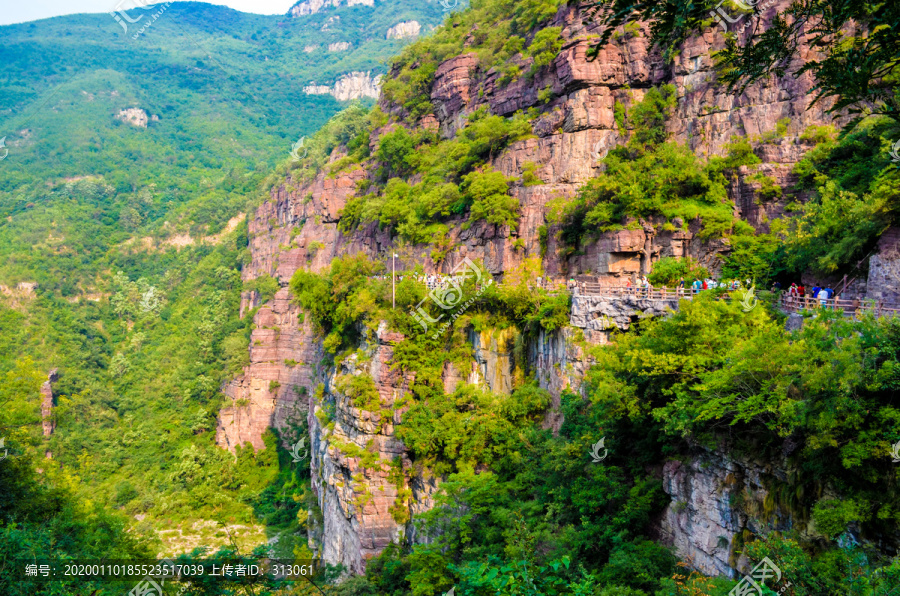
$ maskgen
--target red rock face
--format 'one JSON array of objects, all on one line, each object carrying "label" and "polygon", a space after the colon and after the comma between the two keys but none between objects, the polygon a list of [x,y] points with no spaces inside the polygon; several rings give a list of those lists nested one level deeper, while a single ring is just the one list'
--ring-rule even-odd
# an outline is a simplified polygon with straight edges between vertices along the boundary
[{"label": "red rock face", "polygon": [[289,428],[302,422],[306,415],[309,388],[314,386],[315,366],[321,358],[319,344],[310,323],[300,321],[301,315],[299,307],[291,303],[289,289],[283,288],[276,294],[274,299],[259,309],[254,319],[257,328],[251,332],[250,363],[243,375],[225,386],[224,393],[233,400],[231,406],[221,410],[217,430],[217,444],[231,449],[249,442],[256,450],[264,447],[262,435],[270,427]]},{"label": "red rock face", "polygon": [[[672,137],[702,156],[722,155],[730,138],[769,133],[783,117],[790,120],[786,136],[758,148],[763,165],[738,171],[728,190],[735,212],[761,232],[782,213],[791,192],[793,166],[809,148],[797,140],[807,125],[830,123],[825,104],[809,110],[811,82],[808,76],[764,80],[738,96],[716,82],[710,55],[724,46],[721,32],[711,30],[686,42],[670,64],[649,46],[647,28],[611,41],[592,62],[585,58],[593,28],[574,5],[561,7],[554,24],[562,27],[565,42],[555,60],[532,77],[500,85],[498,72],[482,72],[476,54],[466,52],[439,65],[430,94],[434,111],[420,120],[420,126],[450,138],[481,105],[502,116],[534,107],[542,112],[532,125],[535,137],[517,142],[495,157],[491,165],[509,177],[520,179],[526,164],[533,163],[542,184],[512,187],[521,207],[518,229],[478,222],[463,230],[464,216],[448,222],[454,251],[441,263],[433,262],[428,245],[402,249],[403,269],[420,262],[427,273],[448,272],[465,257],[482,261],[489,272],[499,277],[535,255],[541,258],[546,276],[555,278],[588,275],[604,284],[620,284],[630,277],[648,273],[656,260],[668,256],[690,256],[715,271],[728,247],[724,241],[704,242],[699,238],[700,222],[675,222],[676,231],[662,231],[663,218],[634,222],[626,230],[604,233],[575,256],[562,251],[548,217],[553,201],[574,197],[583,183],[599,173],[605,151],[628,140],[615,121],[616,102],[630,109],[650,86],[669,83],[677,87],[678,103],[667,125]],[[329,176],[322,172],[307,183],[288,178],[257,211],[250,224],[252,261],[242,274],[247,281],[264,274],[277,278],[283,289],[254,315],[250,366],[224,390],[234,403],[221,412],[216,441],[225,448],[248,442],[261,449],[263,432],[270,427],[289,429],[306,414],[310,431],[313,478],[322,516],[311,516],[311,544],[329,563],[343,563],[355,571],[401,532],[415,536],[389,509],[417,513],[430,507],[437,480],[410,471],[410,457],[392,432],[404,409],[395,409],[408,381],[391,373],[392,342],[400,340],[381,329],[362,346],[369,362],[345,361],[336,369],[323,369],[320,341],[291,300],[286,285],[296,270],[322,271],[338,256],[360,252],[386,261],[396,248],[388,231],[370,223],[346,235],[336,228],[340,212],[359,181],[375,174],[358,168]],[[541,338],[527,350],[540,382],[557,398],[566,387],[577,389],[587,363],[567,332]],[[461,381],[479,380],[508,391],[510,380],[500,365],[509,359],[500,347],[485,343],[476,347],[471,369],[459,371],[447,366],[444,381],[449,392]],[[335,386],[338,375],[367,374],[374,380],[383,408],[394,411],[391,421],[355,407]],[[376,453],[381,462],[399,461],[405,473],[399,485],[388,478],[388,465],[364,469],[355,453],[362,449]],[[762,172],[785,190],[781,200],[761,200],[755,173]],[[248,294],[242,302],[242,315],[257,306],[258,297]],[[402,115],[402,108],[382,102],[384,112]],[[546,250],[542,250],[540,229],[548,226]],[[559,416],[549,415],[546,424],[558,428]],[[398,503],[398,490],[412,493]],[[319,400],[313,397],[320,383],[324,389]],[[590,337],[602,342],[605,335],[599,331]],[[763,18],[788,4],[783,0]],[[530,68],[530,59],[522,60],[523,73]]]}]

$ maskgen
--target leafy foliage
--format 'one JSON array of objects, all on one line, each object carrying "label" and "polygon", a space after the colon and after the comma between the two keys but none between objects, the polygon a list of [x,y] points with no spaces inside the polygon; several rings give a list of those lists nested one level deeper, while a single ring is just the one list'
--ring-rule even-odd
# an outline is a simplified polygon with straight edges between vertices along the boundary
[{"label": "leafy foliage", "polygon": [[[447,232],[446,219],[463,213],[469,208],[472,219],[515,227],[518,217],[518,201],[508,193],[509,181],[501,173],[477,169],[509,144],[528,135],[531,127],[521,114],[509,119],[489,114],[482,108],[469,115],[468,124],[452,139],[441,141],[426,131],[414,136],[402,125],[379,137],[375,158],[381,165],[380,171],[384,186],[350,200],[341,213],[340,227],[345,230],[370,222],[393,227],[401,237],[415,243],[436,242]],[[422,181],[412,185],[405,180],[415,173]]]},{"label": "leafy foliage", "polygon": [[695,261],[689,257],[682,259],[671,257],[664,257],[655,263],[648,278],[651,284],[655,286],[662,286],[675,287],[682,278],[687,288],[695,279],[704,279],[709,277],[709,272]]},{"label": "leafy foliage", "polygon": [[785,267],[800,272],[808,268],[823,274],[832,274],[842,269],[857,270],[858,265],[871,251],[881,233],[897,220],[899,206],[896,189],[900,183],[900,172],[890,163],[885,134],[895,128],[884,118],[870,119],[837,140],[827,134],[819,136],[817,146],[795,167],[804,188],[816,190],[815,199],[795,207],[797,217],[773,223],[773,231],[781,235],[785,245]]}]

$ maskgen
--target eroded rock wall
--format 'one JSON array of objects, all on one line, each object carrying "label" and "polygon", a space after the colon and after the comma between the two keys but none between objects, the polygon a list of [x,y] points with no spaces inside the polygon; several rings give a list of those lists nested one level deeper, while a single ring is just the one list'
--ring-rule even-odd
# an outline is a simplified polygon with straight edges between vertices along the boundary
[{"label": "eroded rock wall", "polygon": [[52,435],[57,424],[53,418],[54,398],[52,390],[53,385],[58,379],[58,369],[55,368],[49,371],[47,380],[40,387],[41,401],[42,434],[46,437]]},{"label": "eroded rock wall", "polygon": [[[691,256],[715,272],[729,243],[702,239],[699,222],[638,221],[619,231],[602,233],[578,254],[567,253],[558,243],[549,215],[553,202],[574,196],[582,184],[602,171],[607,150],[626,141],[629,133],[616,123],[615,104],[632,107],[650,86],[671,83],[678,89],[677,109],[667,125],[673,138],[702,156],[723,155],[731,138],[771,133],[780,119],[788,118],[786,134],[755,145],[762,165],[738,170],[728,189],[735,213],[763,232],[791,197],[792,167],[809,148],[798,139],[807,125],[829,123],[824,104],[809,110],[812,83],[808,76],[772,78],[736,96],[716,82],[709,55],[723,47],[722,33],[712,29],[688,41],[670,64],[649,47],[647,28],[620,36],[600,51],[596,61],[585,58],[594,26],[584,24],[578,5],[562,6],[553,23],[563,28],[564,45],[555,60],[532,77],[501,84],[500,73],[482,68],[475,53],[464,52],[438,66],[431,89],[433,111],[418,124],[450,138],[481,105],[501,116],[534,107],[541,113],[533,122],[534,137],[519,141],[492,158],[492,167],[519,181],[527,164],[534,163],[539,185],[515,183],[511,191],[521,204],[517,228],[450,218],[447,243],[455,248],[443,260],[433,261],[430,246],[397,247],[388,229],[368,223],[347,234],[338,229],[339,214],[359,182],[377,175],[358,167],[301,181],[289,175],[250,220],[252,262],[242,272],[246,281],[264,274],[276,277],[282,288],[271,302],[262,306],[251,293],[244,297],[242,312],[255,312],[250,366],[225,389],[234,402],[221,413],[217,439],[224,448],[247,442],[260,449],[266,427],[286,428],[306,414],[312,446],[313,481],[321,514],[311,516],[311,544],[326,560],[361,572],[367,559],[401,534],[414,535],[406,516],[428,509],[438,480],[412,468],[405,448],[393,432],[402,415],[405,383],[390,367],[394,338],[387,329],[369,331],[356,359],[347,359],[334,369],[322,370],[320,340],[291,300],[286,286],[296,270],[323,271],[335,257],[361,252],[380,260],[397,251],[406,270],[419,263],[427,274],[449,272],[466,257],[482,263],[497,278],[538,256],[548,277],[589,275],[600,284],[617,285],[634,276],[648,273],[655,261],[666,256]],[[663,312],[666,305],[639,301],[616,305],[589,297],[575,297],[570,328],[541,334],[526,347],[528,370],[557,400],[564,389],[580,392],[580,381],[590,363],[584,346],[606,341],[610,330],[627,328],[643,311]],[[703,569],[730,574],[718,544],[741,526],[723,500],[713,501],[713,480],[697,476],[701,470],[668,466],[667,491],[688,504],[667,522],[673,542],[702,559]],[[519,375],[508,337],[492,332],[472,334],[473,359],[463,371],[446,365],[443,384],[449,393],[461,382],[478,383],[497,391],[510,391]],[[339,378],[367,374],[375,383],[382,409],[393,412],[383,420],[358,406],[341,391]],[[785,191],[781,199],[762,200],[758,173],[769,177]],[[403,109],[381,100],[382,111],[404,117]],[[558,429],[561,420],[552,411],[545,424]],[[694,541],[691,533],[705,524],[710,530]],[[520,58],[523,71],[530,69],[530,59]],[[771,18],[783,0],[761,18]],[[391,475],[391,463],[403,473]]]},{"label": "eroded rock wall", "polygon": [[787,474],[781,466],[748,461],[715,451],[698,450],[696,456],[687,461],[668,461],[663,468],[663,489],[673,500],[665,511],[660,525],[663,541],[675,547],[678,556],[705,574],[713,576],[722,575],[734,578],[742,571],[748,571],[748,561],[735,553],[745,529],[761,536],[772,531],[787,531],[794,523],[790,514],[776,504],[768,486],[774,481],[787,481]]},{"label": "eroded rock wall", "polygon": [[868,297],[895,308],[900,307],[900,228],[891,228],[882,235],[879,241],[876,254],[872,255],[869,261],[869,269],[866,289]]},{"label": "eroded rock wall", "polygon": [[[329,564],[341,563],[354,572],[362,573],[366,559],[378,553],[388,544],[399,539],[409,515],[410,499],[399,494],[409,488],[407,474],[391,474],[392,466],[400,470],[409,470],[411,466],[405,447],[394,435],[394,428],[405,410],[399,403],[409,381],[392,368],[393,343],[403,339],[402,335],[388,332],[383,324],[377,332],[369,333],[358,350],[329,372],[327,382],[312,400],[308,419],[312,448],[311,468],[313,488],[316,492],[321,512],[320,526],[315,529],[311,545]],[[365,375],[372,379],[378,395],[379,407],[362,409],[342,389],[349,378],[357,375]]]}]

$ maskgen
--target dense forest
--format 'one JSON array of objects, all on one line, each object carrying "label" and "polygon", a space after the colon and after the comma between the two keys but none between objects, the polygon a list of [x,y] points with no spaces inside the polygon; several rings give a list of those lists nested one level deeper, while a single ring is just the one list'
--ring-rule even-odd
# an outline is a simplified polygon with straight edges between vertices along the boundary
[{"label": "dense forest", "polygon": [[[45,558],[147,557],[234,545],[247,551],[286,530],[280,549],[292,557],[295,512],[305,506],[298,487],[304,472],[280,468],[275,450],[229,454],[213,444],[222,381],[237,373],[247,358],[250,319],[239,320],[242,265],[248,260],[246,214],[265,197],[275,165],[304,152],[303,141],[346,105],[329,95],[306,95],[302,89],[312,81],[327,85],[348,71],[384,73],[383,61],[409,41],[385,38],[385,31],[400,21],[417,19],[426,27],[440,22],[441,6],[386,2],[375,9],[343,6],[313,15],[266,17],[199,3],[175,3],[136,41],[109,15],[76,15],[4,27],[0,126],[6,133],[0,173],[0,266],[4,419],[0,435],[12,456],[4,462],[4,553],[10,562],[40,553]],[[40,436],[39,388],[53,367],[60,371],[54,387],[56,432],[48,441]],[[143,127],[118,116],[131,107],[143,110],[148,119]],[[355,43],[348,51],[329,53],[328,44],[349,39]],[[23,594],[39,593],[35,584],[16,587]],[[340,30],[325,27],[329,19],[342,21]],[[51,452],[53,465],[39,463]]]},{"label": "dense forest", "polygon": [[[701,152],[673,131],[685,90],[660,79],[611,104],[617,142],[571,196],[555,187],[538,225],[526,216],[528,194],[547,185],[546,151],[517,161],[511,177],[501,157],[567,129],[563,93],[545,78],[562,54],[583,41],[602,62],[603,43],[648,44],[673,71],[681,43],[712,28],[715,3],[611,1],[584,8],[556,0],[476,0],[469,5],[376,2],[374,6],[335,6],[301,17],[261,17],[197,3],[174,3],[139,43],[125,35],[109,15],[68,17],[5,27],[0,118],[9,154],[0,161],[0,467],[0,593],[13,595],[128,594],[136,582],[25,577],[26,562],[156,560],[229,565],[250,557],[316,563],[315,576],[294,581],[269,578],[253,583],[209,577],[165,583],[164,594],[491,595],[661,596],[755,594],[887,596],[900,590],[900,457],[900,318],[876,310],[784,309],[784,292],[797,279],[863,279],[887,231],[897,227],[900,187],[897,6],[829,0],[792,4],[746,38],[726,33],[715,72],[736,94],[784,71],[798,48],[796,27],[815,22],[820,57],[802,66],[830,108],[826,121],[798,126],[786,118],[759,134],[734,135],[714,155]],[[572,286],[540,284],[553,258],[572,267],[610,234],[645,231],[689,235],[704,246],[727,246],[715,259],[663,256],[653,261],[647,284],[663,287],[715,278],[752,281],[701,292],[659,316],[636,316],[598,342],[572,323],[578,297]],[[309,404],[310,416],[268,425],[261,450],[248,443],[226,450],[216,436],[222,409],[254,406],[225,396],[224,385],[248,372],[263,318],[281,291],[300,314],[296,329],[267,323],[275,337],[311,330],[317,362],[281,358],[268,364],[315,369],[315,382],[295,389]],[[746,517],[733,537],[717,536],[729,570],[707,574],[664,535],[661,520],[695,505],[674,499],[662,480],[671,470],[722,466],[718,506]],[[378,477],[397,490],[385,515],[398,530],[358,571],[328,557],[324,462],[351,465],[352,510],[378,509],[383,497],[365,484]],[[442,333],[421,332],[445,313],[421,278],[448,268],[463,239],[486,232],[507,239],[516,260],[493,278],[461,282],[459,295],[476,296]],[[450,78],[442,65],[460,55],[483,77],[471,101],[521,85],[537,105],[499,113],[487,102],[455,119],[440,113],[438,86]],[[330,96],[305,96],[301,86],[355,71],[387,73],[379,100],[343,105]],[[533,354],[548,337],[560,338],[584,363],[579,386],[550,387]],[[486,344],[509,347],[510,387],[501,392],[473,375],[449,385],[447,370],[466,371]],[[752,226],[736,206],[733,188],[752,187],[755,205],[782,205],[781,217]],[[799,148],[786,186],[762,165],[787,145]],[[385,38],[385,29],[403,20],[439,25],[414,42]],[[392,284],[391,260],[367,251],[370,238],[387,238],[391,254],[402,253],[403,275]],[[353,190],[335,216],[321,196],[344,181]],[[388,403],[374,371],[379,365],[404,382]],[[303,48],[350,40],[354,47],[338,59]],[[765,560],[779,571],[750,587],[743,575]],[[604,24],[599,33],[566,37],[582,16]],[[42,414],[42,387],[54,368],[52,415]],[[279,255],[302,250],[304,259],[285,277]],[[145,110],[146,127],[115,116],[127,107]],[[294,214],[270,206],[298,192]],[[737,466],[762,470],[752,487]],[[352,424],[378,439],[356,444]],[[284,396],[279,381],[267,381],[267,395]],[[491,270],[486,257],[473,259],[479,273]],[[308,443],[319,455],[297,457]],[[389,343],[389,361],[374,357]],[[382,448],[395,439],[403,451]]]}]

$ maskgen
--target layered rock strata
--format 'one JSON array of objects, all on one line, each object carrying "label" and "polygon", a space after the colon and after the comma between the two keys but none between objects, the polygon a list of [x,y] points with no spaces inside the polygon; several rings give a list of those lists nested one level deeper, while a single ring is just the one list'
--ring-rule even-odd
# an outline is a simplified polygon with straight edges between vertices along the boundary
[{"label": "layered rock strata", "polygon": [[[286,285],[296,270],[323,271],[335,257],[361,252],[387,262],[387,254],[400,253],[404,271],[420,264],[426,273],[447,273],[465,257],[481,262],[498,279],[531,257],[540,257],[545,274],[553,278],[587,275],[601,285],[617,285],[634,276],[648,273],[659,258],[691,256],[715,272],[730,247],[725,240],[703,240],[700,221],[637,221],[623,230],[601,233],[574,255],[560,246],[550,214],[553,204],[576,195],[580,186],[603,170],[607,150],[626,141],[629,133],[616,122],[616,104],[631,108],[651,85],[673,84],[679,99],[667,126],[672,138],[704,156],[722,155],[733,137],[767,135],[754,149],[763,163],[736,171],[727,191],[735,213],[761,231],[782,214],[785,202],[803,197],[791,196],[793,166],[809,148],[798,139],[807,125],[829,123],[824,104],[810,109],[812,82],[808,76],[768,79],[735,96],[716,82],[710,56],[725,44],[721,32],[712,29],[687,41],[670,64],[649,46],[647,27],[612,40],[592,62],[585,57],[596,27],[585,23],[578,5],[566,4],[550,24],[562,27],[563,44],[557,57],[533,76],[503,83],[499,72],[482,68],[475,52],[464,52],[439,64],[429,93],[434,112],[421,118],[419,125],[450,138],[480,106],[505,117],[535,107],[534,137],[516,142],[491,160],[491,166],[517,181],[532,163],[539,185],[514,184],[511,191],[521,205],[516,229],[458,217],[448,220],[448,243],[455,248],[440,263],[432,259],[430,246],[398,247],[388,230],[372,223],[345,234],[337,228],[341,210],[360,182],[374,179],[375,173],[358,167],[301,181],[288,176],[250,220],[252,262],[243,271],[245,281],[271,274],[283,287],[272,302],[255,312],[250,365],[225,391],[234,401],[222,414],[217,435],[220,445],[231,447],[246,441],[260,448],[262,432],[270,426],[282,427],[306,412],[313,449],[313,480],[321,515],[311,517],[311,544],[326,561],[362,571],[366,559],[402,533],[413,535],[406,516],[428,508],[437,482],[423,471],[411,471],[408,452],[392,431],[402,417],[405,380],[391,371],[392,342],[401,341],[386,329],[370,332],[360,349],[365,359],[349,359],[326,371],[316,368],[322,354],[319,340],[290,301]],[[605,341],[610,330],[627,328],[642,312],[662,313],[668,305],[575,297],[570,328],[540,335],[526,347],[528,367],[557,403],[562,390],[577,391],[588,364],[584,346]],[[737,527],[724,502],[712,503],[701,497],[712,484],[686,471],[680,472],[670,465],[667,485],[673,497],[688,504],[668,522],[669,535],[682,552],[695,552],[703,569],[732,575],[734,566],[719,550],[731,548]],[[445,369],[444,386],[449,393],[461,382],[478,383],[495,391],[511,391],[518,375],[508,338],[497,332],[470,334],[473,358],[466,370]],[[368,375],[374,382],[385,417],[356,407],[340,388],[347,375]],[[760,193],[763,175],[784,189],[781,199],[765,200]],[[693,528],[712,522],[708,539],[692,539]],[[382,101],[381,110],[404,119],[403,108]],[[784,136],[770,134],[785,117],[789,122]],[[561,419],[551,412],[545,424],[557,428]],[[761,18],[766,19],[787,2],[781,1]],[[522,71],[530,69],[530,58],[520,57]],[[248,311],[257,306],[248,294],[244,306]],[[679,518],[683,511],[697,511],[688,519]],[[339,149],[331,157],[332,163],[342,157]],[[719,535],[730,544],[720,548]]]},{"label": "layered rock strata", "polygon": [[322,11],[330,7],[336,8],[344,4],[351,6],[360,5],[370,7],[374,7],[374,0],[305,0],[294,5],[288,12],[291,17],[297,17],[314,14]]}]

